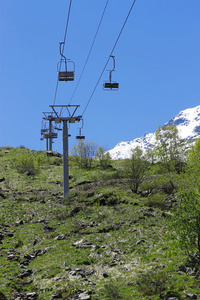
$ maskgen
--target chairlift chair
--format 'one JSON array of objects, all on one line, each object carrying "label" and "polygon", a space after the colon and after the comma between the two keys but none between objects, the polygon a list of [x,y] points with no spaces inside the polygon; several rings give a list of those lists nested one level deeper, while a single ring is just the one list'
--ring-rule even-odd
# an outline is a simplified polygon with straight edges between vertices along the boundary
[{"label": "chairlift chair", "polygon": [[119,89],[119,83],[112,81],[112,72],[115,71],[115,60],[114,56],[109,56],[112,57],[113,61],[113,69],[109,71],[109,81],[107,81],[103,82],[103,89],[106,90],[113,90],[115,91]]},{"label": "chairlift chair", "polygon": [[85,136],[81,135],[77,135],[76,138],[78,140],[84,140],[85,138]]},{"label": "chairlift chair", "polygon": [[[74,81],[75,65],[73,61],[69,60],[67,60],[65,56],[63,54],[61,50],[61,46],[63,43],[64,42],[60,43],[60,51],[61,59],[57,66],[58,74],[58,80],[61,81]],[[71,70],[68,70],[68,65],[72,66],[71,67]]]},{"label": "chairlift chair", "polygon": [[41,134],[48,131],[48,129],[41,129]]},{"label": "chairlift chair", "polygon": [[62,128],[56,127],[54,127],[55,130],[62,131]]},{"label": "chairlift chair", "polygon": [[81,119],[82,121],[82,125],[80,129],[79,127],[79,135],[76,136],[76,139],[79,140],[84,140],[85,138],[85,136],[81,134],[81,131],[83,127],[83,119]]}]

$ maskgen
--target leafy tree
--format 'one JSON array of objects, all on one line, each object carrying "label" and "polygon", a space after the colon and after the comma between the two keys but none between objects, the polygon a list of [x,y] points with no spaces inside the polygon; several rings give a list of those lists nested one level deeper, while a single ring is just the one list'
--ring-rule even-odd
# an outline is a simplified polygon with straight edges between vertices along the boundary
[{"label": "leafy tree", "polygon": [[188,253],[191,254],[197,250],[200,252],[200,139],[198,139],[194,145],[188,153],[187,167],[186,174],[182,175],[182,179],[181,183],[180,190],[177,194],[177,197],[179,201],[176,212],[176,222],[181,244]]},{"label": "leafy tree", "polygon": [[147,161],[149,161],[152,166],[155,162],[156,160],[156,154],[155,149],[151,148],[148,148],[146,151],[145,156]]},{"label": "leafy tree", "polygon": [[157,158],[161,161],[164,167],[169,171],[175,171],[178,173],[184,171],[185,161],[185,146],[183,140],[179,138],[177,127],[174,125],[166,125],[168,126],[163,126],[158,128],[156,132],[156,142],[155,149]]},{"label": "leafy tree", "polygon": [[199,190],[192,188],[188,188],[182,191],[178,194],[179,202],[176,212],[176,217],[175,221],[177,230],[179,234],[179,240],[182,246],[186,250],[188,254],[194,254],[197,249],[200,253],[200,194]]},{"label": "leafy tree", "polygon": [[127,161],[126,166],[125,166],[128,177],[129,177],[128,182],[129,186],[132,191],[132,192],[137,193],[138,191],[139,186],[142,182],[144,178],[144,174],[146,170],[148,163],[145,159],[143,155],[142,150],[138,147],[137,147],[133,150],[131,159]]},{"label": "leafy tree", "polygon": [[108,167],[108,164],[109,166],[111,159],[111,157],[108,151],[107,153],[104,148],[100,146],[99,146],[97,150],[96,157],[99,162],[100,166],[103,167]]},{"label": "leafy tree", "polygon": [[195,143],[188,152],[188,161],[187,159],[188,168],[187,168],[189,173],[194,175],[193,176],[195,177],[195,181],[198,181],[198,179],[200,176],[200,138],[198,139],[197,139]]},{"label": "leafy tree", "polygon": [[97,146],[96,143],[92,142],[84,142],[81,140],[75,145],[73,147],[71,151],[71,156],[72,154],[75,158],[75,162],[76,161],[79,167],[86,168],[90,168],[92,165],[92,163],[96,155],[97,150]]}]

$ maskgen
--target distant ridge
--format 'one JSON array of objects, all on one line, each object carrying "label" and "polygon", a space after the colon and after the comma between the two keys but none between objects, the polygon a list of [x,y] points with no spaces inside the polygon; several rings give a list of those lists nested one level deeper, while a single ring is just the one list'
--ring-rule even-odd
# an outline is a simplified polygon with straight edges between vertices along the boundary
[{"label": "distant ridge", "polygon": [[[200,105],[193,108],[189,108],[179,112],[177,115],[164,125],[176,125],[177,127],[180,138],[188,140],[195,140],[199,137],[200,131]],[[109,150],[112,159],[119,159],[130,158],[132,150],[138,145],[144,152],[153,145],[155,141],[155,133],[145,133],[144,136],[135,139],[131,141],[123,142],[118,143],[113,149]]]}]

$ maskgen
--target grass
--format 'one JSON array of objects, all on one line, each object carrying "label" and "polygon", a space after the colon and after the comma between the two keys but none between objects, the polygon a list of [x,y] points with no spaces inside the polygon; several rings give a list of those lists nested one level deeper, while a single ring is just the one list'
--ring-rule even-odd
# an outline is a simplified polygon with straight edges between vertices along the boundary
[{"label": "grass", "polygon": [[[40,299],[51,299],[52,295],[61,292],[63,299],[71,299],[86,289],[93,299],[103,300],[108,299],[160,299],[169,292],[173,290],[182,300],[187,293],[196,294],[199,298],[199,276],[178,272],[179,267],[185,264],[187,259],[186,253],[180,249],[176,233],[172,225],[173,215],[166,217],[163,212],[173,210],[168,197],[169,193],[173,192],[172,186],[168,179],[153,166],[152,175],[149,169],[145,180],[141,186],[141,192],[152,188],[154,192],[145,198],[141,193],[133,194],[128,187],[126,176],[121,170],[123,166],[123,161],[112,162],[113,166],[103,170],[97,166],[90,169],[79,169],[74,165],[70,164],[70,192],[65,204],[62,204],[62,166],[56,157],[47,157],[44,152],[32,151],[24,147],[16,148],[0,148],[0,165],[1,177],[5,179],[0,182],[0,192],[5,196],[0,198],[0,237],[2,234],[0,249],[0,297],[14,300],[19,292],[37,292]],[[30,175],[19,173],[13,162],[24,155],[30,155],[37,173]],[[22,279],[19,275],[25,270],[32,270],[33,274]],[[27,260],[28,255],[33,258]]]}]

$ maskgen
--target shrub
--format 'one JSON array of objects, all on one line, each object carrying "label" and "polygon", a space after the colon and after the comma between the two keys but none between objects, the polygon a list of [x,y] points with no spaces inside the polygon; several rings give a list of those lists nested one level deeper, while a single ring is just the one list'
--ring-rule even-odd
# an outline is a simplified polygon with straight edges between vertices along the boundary
[{"label": "shrub", "polygon": [[161,294],[167,287],[168,283],[167,278],[167,274],[163,272],[159,272],[157,273],[154,271],[152,271],[148,273],[144,273],[139,276],[136,282],[139,290],[143,295],[148,296],[155,296],[157,293],[158,295]]},{"label": "shrub", "polygon": [[105,296],[109,298],[110,299],[122,299],[122,294],[121,296],[120,292],[117,282],[116,282],[112,280],[111,280],[105,284],[104,287]]},{"label": "shrub", "polygon": [[163,210],[168,209],[168,204],[164,196],[165,195],[159,194],[154,194],[150,196],[149,196],[146,201],[146,205],[150,207],[159,208]]},{"label": "shrub", "polygon": [[22,173],[26,173],[28,175],[36,175],[37,171],[34,164],[34,159],[27,154],[23,155],[21,155],[17,160],[15,166],[18,172],[24,174]]},{"label": "shrub", "polygon": [[39,154],[39,156],[38,154],[35,160],[35,165],[38,166],[44,165],[46,162],[46,158],[42,155]]}]

